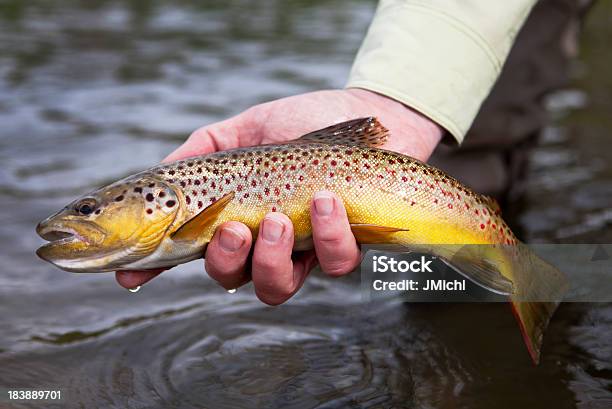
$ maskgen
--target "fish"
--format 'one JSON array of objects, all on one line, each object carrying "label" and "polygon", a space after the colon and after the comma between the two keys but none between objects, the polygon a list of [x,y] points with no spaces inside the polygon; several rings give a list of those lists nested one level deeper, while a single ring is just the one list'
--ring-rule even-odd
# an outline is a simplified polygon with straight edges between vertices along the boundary
[{"label": "fish", "polygon": [[565,276],[553,266],[541,260],[521,244],[501,216],[500,209],[494,200],[473,191],[441,170],[403,154],[383,149],[389,135],[388,130],[374,117],[351,120],[309,133],[286,143],[237,148],[162,164],[120,180],[84,195],[39,223],[36,229],[39,235],[48,242],[36,251],[39,257],[68,272],[95,272],[168,268],[202,257],[217,227],[229,220],[242,222],[257,236],[260,222],[268,212],[282,212],[290,218],[294,226],[294,251],[313,249],[309,207],[314,193],[321,190],[333,191],[343,200],[356,242],[363,244],[396,244],[436,255],[450,266],[484,287],[508,297],[532,360],[538,363],[544,330],[567,288]]}]

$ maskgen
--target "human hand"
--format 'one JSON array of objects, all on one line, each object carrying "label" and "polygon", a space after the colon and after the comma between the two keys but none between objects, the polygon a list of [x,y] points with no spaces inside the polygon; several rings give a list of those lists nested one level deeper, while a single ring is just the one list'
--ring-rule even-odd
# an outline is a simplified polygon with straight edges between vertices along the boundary
[{"label": "human hand", "polygon": [[[293,255],[293,227],[288,217],[280,213],[268,213],[260,224],[260,233],[256,241],[250,268],[247,261],[253,241],[250,230],[243,223],[229,222],[219,226],[206,250],[205,265],[209,275],[227,289],[237,288],[252,279],[257,296],[265,303],[276,305],[286,301],[300,288],[307,274],[318,262],[325,273],[338,277],[353,271],[360,261],[360,251],[352,234],[343,204],[333,192],[317,192],[310,208],[315,250]],[[202,154],[239,147],[286,142],[307,133],[333,124],[360,117],[376,116],[390,132],[390,137],[383,148],[399,152],[423,161],[427,160],[440,140],[443,132],[437,124],[393,99],[363,89],[346,89],[314,92],[281,99],[255,106],[232,118],[197,129],[187,141],[163,161],[168,162]],[[144,284],[164,270],[144,271],[119,271],[116,275],[117,282],[124,287],[131,288]]]}]

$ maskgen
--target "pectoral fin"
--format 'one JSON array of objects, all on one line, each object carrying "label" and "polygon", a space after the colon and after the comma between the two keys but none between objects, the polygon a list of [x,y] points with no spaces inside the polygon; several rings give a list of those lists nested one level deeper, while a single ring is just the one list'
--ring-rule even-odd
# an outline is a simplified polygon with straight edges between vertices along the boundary
[{"label": "pectoral fin", "polygon": [[357,242],[365,244],[384,243],[384,244],[393,242],[393,234],[404,231],[409,231],[407,229],[369,224],[363,224],[351,223],[350,225]]},{"label": "pectoral fin", "polygon": [[234,197],[234,192],[225,195],[218,200],[207,207],[176,230],[171,236],[172,239],[176,241],[195,241],[208,226],[215,221],[221,212]]}]

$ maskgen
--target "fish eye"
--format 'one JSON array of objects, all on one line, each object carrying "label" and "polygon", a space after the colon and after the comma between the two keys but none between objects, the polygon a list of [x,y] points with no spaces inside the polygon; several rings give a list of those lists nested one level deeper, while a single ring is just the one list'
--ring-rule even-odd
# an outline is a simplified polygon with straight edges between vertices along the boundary
[{"label": "fish eye", "polygon": [[95,209],[96,207],[96,202],[92,199],[84,199],[80,201],[75,205],[75,210],[79,213],[83,215],[88,215],[92,213]]}]

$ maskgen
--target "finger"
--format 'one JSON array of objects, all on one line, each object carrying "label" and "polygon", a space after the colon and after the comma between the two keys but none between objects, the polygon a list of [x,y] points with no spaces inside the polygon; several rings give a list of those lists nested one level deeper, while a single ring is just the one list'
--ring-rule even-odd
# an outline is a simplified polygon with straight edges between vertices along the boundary
[{"label": "finger", "polygon": [[235,289],[248,281],[248,276],[246,273],[246,265],[252,242],[251,232],[247,226],[238,222],[227,222],[218,227],[207,248],[205,258],[205,268],[210,277],[217,281],[222,286],[227,289]]},{"label": "finger", "polygon": [[346,211],[341,200],[334,193],[327,191],[316,192],[310,208],[314,245],[321,268],[324,272],[332,276],[340,276],[350,273],[359,265],[361,258],[360,250],[352,233]]},{"label": "finger", "polygon": [[117,271],[115,277],[119,285],[127,289],[131,289],[143,285],[167,269],[152,269],[154,270],[132,271]]},{"label": "finger", "polygon": [[277,305],[289,299],[299,288],[307,271],[302,263],[295,266],[291,258],[294,239],[293,225],[288,217],[283,214],[273,212],[267,214],[261,223],[258,237],[255,244],[252,265],[252,278],[258,298],[265,303],[272,305]]},{"label": "finger", "polygon": [[256,115],[252,115],[250,109],[240,114],[229,119],[202,127],[193,132],[189,137],[186,142],[165,158],[162,162],[170,162],[190,157],[244,146],[248,146],[258,144],[261,138],[258,135],[259,127],[257,126]]}]

